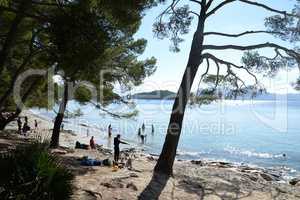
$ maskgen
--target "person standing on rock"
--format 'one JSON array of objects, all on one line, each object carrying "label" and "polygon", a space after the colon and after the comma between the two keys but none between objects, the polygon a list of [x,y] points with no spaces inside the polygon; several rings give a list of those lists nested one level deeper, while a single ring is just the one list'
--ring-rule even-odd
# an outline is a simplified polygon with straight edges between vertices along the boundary
[{"label": "person standing on rock", "polygon": [[119,145],[121,144],[125,144],[129,145],[129,144],[120,140],[121,136],[119,133],[114,139],[114,160],[115,164],[118,164],[118,162],[120,154],[120,149]]}]

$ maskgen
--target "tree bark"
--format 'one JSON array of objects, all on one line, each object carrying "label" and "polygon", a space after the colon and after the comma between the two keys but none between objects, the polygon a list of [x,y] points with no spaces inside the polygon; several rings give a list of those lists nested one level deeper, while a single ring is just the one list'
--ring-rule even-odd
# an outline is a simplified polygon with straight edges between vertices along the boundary
[{"label": "tree bark", "polygon": [[155,167],[155,172],[162,173],[168,175],[173,175],[173,165],[175,158],[178,144],[180,137],[185,110],[190,94],[191,88],[199,66],[202,62],[203,38],[205,18],[205,14],[206,10],[202,8],[200,15],[196,32],[194,34],[188,61],[181,83],[174,102],[170,119],[165,140],[162,151]]},{"label": "tree bark", "polygon": [[4,130],[7,125],[9,122],[8,121],[4,119],[0,119],[0,130]]},{"label": "tree bark", "polygon": [[7,60],[10,50],[12,47],[14,43],[17,36],[17,34],[18,28],[25,16],[25,11],[27,10],[31,3],[31,1],[24,0],[20,5],[18,11],[18,13],[16,13],[16,16],[13,21],[9,31],[8,32],[6,36],[6,39],[0,52],[0,73],[1,73]]},{"label": "tree bark", "polygon": [[28,56],[18,68],[13,76],[7,89],[4,93],[0,98],[0,111],[7,98],[12,94],[15,83],[18,77],[18,76],[25,67],[30,60],[30,56]]},{"label": "tree bark", "polygon": [[0,130],[4,130],[7,125],[14,120],[15,120],[16,117],[18,117],[22,110],[18,108],[17,108],[15,112],[10,116],[6,119],[5,118],[1,118],[0,121]]},{"label": "tree bark", "polygon": [[[7,118],[4,118],[0,112],[0,130],[4,130],[7,125],[17,117],[18,117],[20,113],[21,113],[23,108],[17,105],[17,107],[15,111],[12,115]],[[40,79],[38,78],[32,82],[22,97],[22,102],[25,102],[36,86]]]},{"label": "tree bark", "polygon": [[59,144],[60,128],[64,117],[64,115],[66,108],[68,100],[68,83],[69,82],[65,81],[64,86],[64,93],[62,101],[60,104],[59,111],[56,116],[53,129],[50,146],[52,148],[56,148],[60,145]]}]

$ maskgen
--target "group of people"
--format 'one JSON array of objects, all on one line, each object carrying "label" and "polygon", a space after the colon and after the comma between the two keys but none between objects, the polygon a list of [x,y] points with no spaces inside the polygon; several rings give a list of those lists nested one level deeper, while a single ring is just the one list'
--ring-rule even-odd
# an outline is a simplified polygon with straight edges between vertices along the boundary
[{"label": "group of people", "polygon": [[[117,164],[119,160],[120,156],[120,144],[125,144],[129,145],[128,143],[121,140],[121,135],[119,134],[117,134],[115,138],[114,136],[114,162]],[[138,135],[140,138],[142,143],[144,144],[147,136],[145,133],[145,129],[146,129],[145,123],[143,123],[141,127],[141,128],[138,129]],[[90,140],[90,148],[92,149],[96,149],[96,144],[94,138],[94,136],[92,136]],[[112,136],[112,126],[110,123],[107,130],[108,132],[108,138],[110,139]],[[154,126],[152,123],[151,128],[151,133],[154,134]]]},{"label": "group of people", "polygon": [[[17,122],[18,130],[19,134],[25,135],[29,134],[27,133],[30,132],[31,128],[29,125],[28,121],[28,117],[26,115],[24,118],[24,123],[22,123],[21,117],[19,117],[17,118]],[[34,121],[34,131],[35,133],[38,129],[38,123],[36,119]]]},{"label": "group of people", "polygon": [[[141,128],[138,128],[138,135],[141,140],[141,143],[144,144],[146,140],[147,136],[147,134],[145,134],[145,123],[143,123]],[[151,133],[153,136],[154,132],[154,126],[152,123],[151,128]]]},{"label": "group of people", "polygon": [[[114,160],[115,164],[117,164],[119,160],[120,156],[120,144],[125,144],[130,145],[127,142],[121,141],[121,136],[119,133],[114,139]],[[92,149],[96,149],[96,144],[94,140],[94,136],[92,136],[90,140],[90,148]]]}]

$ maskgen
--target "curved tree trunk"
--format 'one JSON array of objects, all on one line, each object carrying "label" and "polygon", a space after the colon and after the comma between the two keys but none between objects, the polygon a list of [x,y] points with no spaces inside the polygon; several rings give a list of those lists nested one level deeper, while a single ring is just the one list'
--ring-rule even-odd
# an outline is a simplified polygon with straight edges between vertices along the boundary
[{"label": "curved tree trunk", "polygon": [[66,108],[68,100],[68,85],[67,81],[65,81],[64,86],[64,93],[62,101],[60,104],[59,111],[55,119],[52,135],[51,140],[50,147],[52,148],[56,148],[60,145],[59,144],[60,129],[64,116],[64,115]]},{"label": "curved tree trunk", "polygon": [[18,77],[18,76],[25,67],[30,60],[31,56],[30,54],[29,56],[25,58],[23,62],[18,68],[13,76],[7,89],[4,93],[0,98],[0,109],[1,109],[6,100],[10,97],[13,91],[15,83]]},{"label": "curved tree trunk", "polygon": [[13,21],[9,31],[7,34],[6,39],[0,52],[0,73],[1,73],[7,60],[10,50],[12,47],[16,39],[19,26],[24,18],[26,10],[30,7],[31,3],[31,1],[24,0],[23,2],[22,0],[19,6],[18,13],[16,13],[16,16]]},{"label": "curved tree trunk", "polygon": [[9,117],[7,119],[3,118],[0,119],[0,130],[4,130],[7,125],[14,120],[19,116],[22,110],[18,108],[17,108],[15,112]]},{"label": "curved tree trunk", "polygon": [[[12,115],[7,118],[4,118],[0,112],[0,130],[4,130],[4,129],[11,121],[15,120],[15,118],[19,116],[22,111],[23,108],[22,107],[17,105],[17,107],[15,111]],[[22,98],[22,102],[25,102],[29,96],[35,88],[37,85],[40,79],[38,77],[37,79],[33,81],[27,89],[25,93],[23,94]]]},{"label": "curved tree trunk", "polygon": [[9,122],[7,120],[3,119],[1,119],[0,122],[0,130],[4,130],[7,125]]},{"label": "curved tree trunk", "polygon": [[202,62],[202,55],[201,55],[203,47],[203,37],[205,17],[205,9],[201,9],[201,11],[198,23],[197,29],[194,35],[190,52],[187,66],[185,71],[178,91],[174,102],[170,119],[165,140],[162,151],[160,155],[154,170],[159,173],[167,174],[168,175],[172,175],[173,171],[173,165],[175,158],[178,144],[180,137],[184,115],[185,110],[190,94],[191,88],[199,66]]}]

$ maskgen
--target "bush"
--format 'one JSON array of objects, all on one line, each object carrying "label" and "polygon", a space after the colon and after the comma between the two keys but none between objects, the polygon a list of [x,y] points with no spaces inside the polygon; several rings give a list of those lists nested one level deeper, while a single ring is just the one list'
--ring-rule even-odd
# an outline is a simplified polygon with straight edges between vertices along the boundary
[{"label": "bush", "polygon": [[13,152],[2,154],[0,157],[0,199],[14,199],[23,200],[27,199],[34,200],[32,199],[55,200],[62,200],[70,198],[72,191],[72,184],[73,176],[70,171],[64,168],[56,156],[48,152],[48,144],[46,143],[35,142],[28,145],[18,146]]}]

